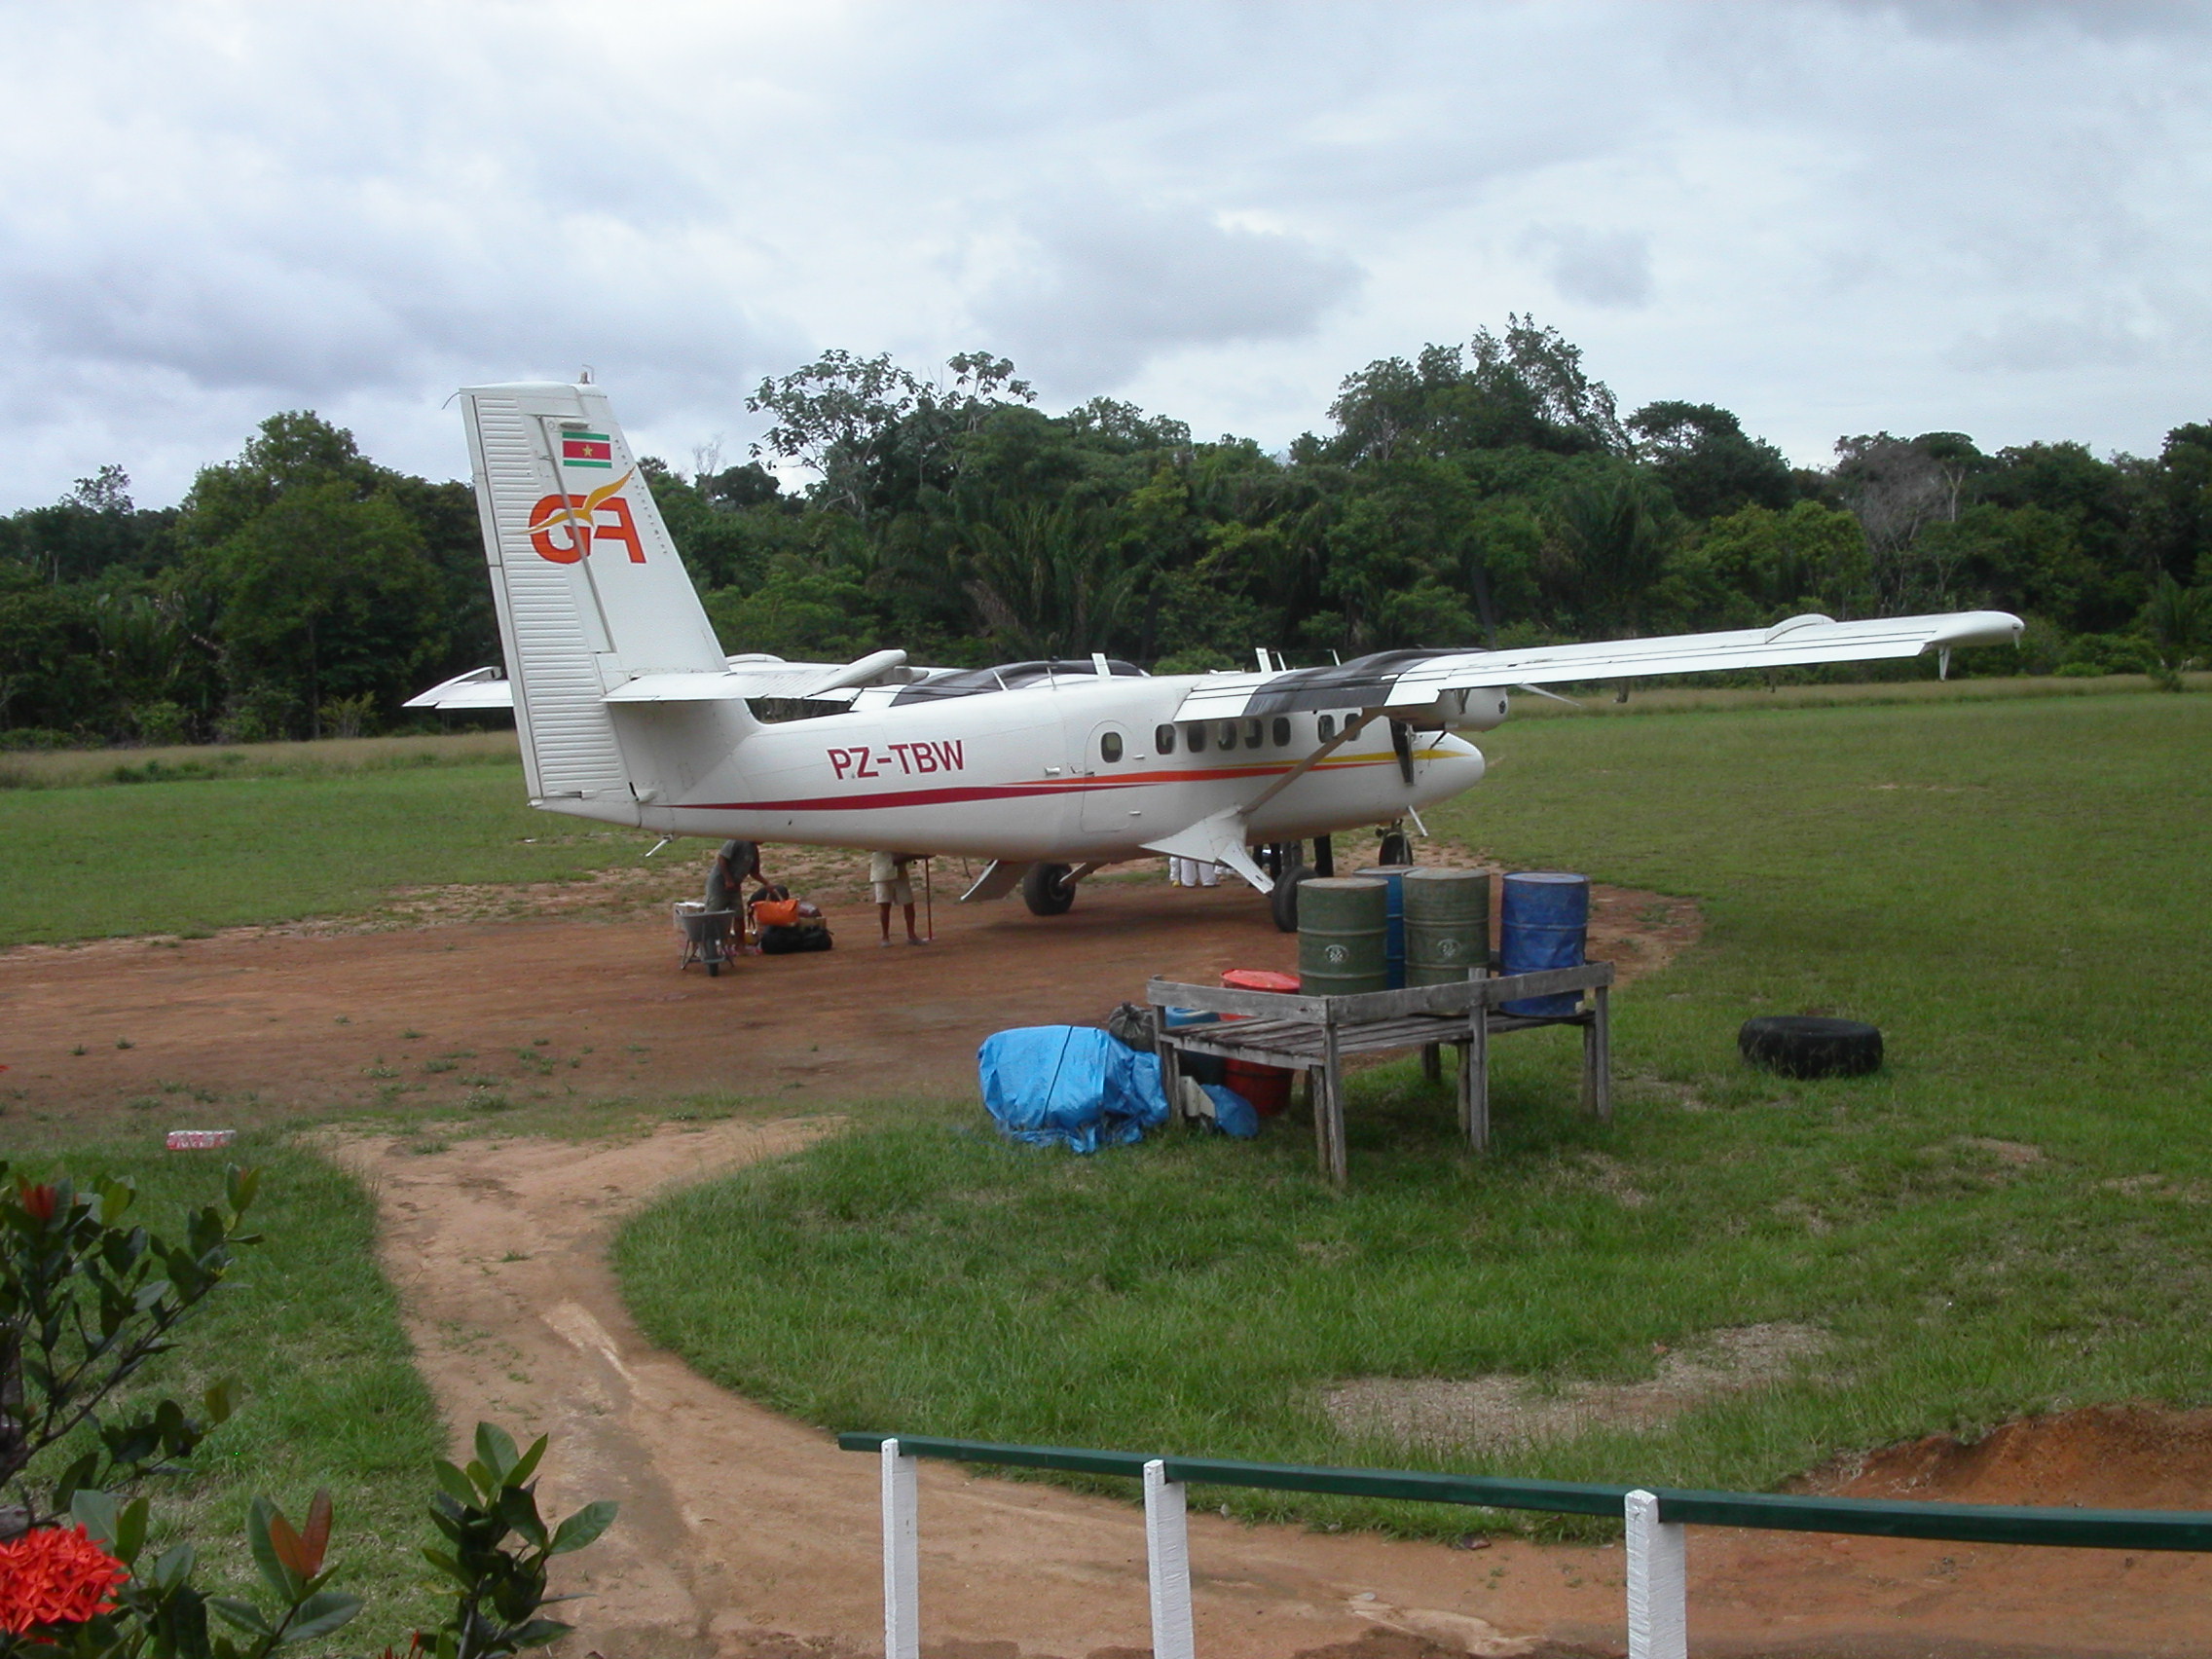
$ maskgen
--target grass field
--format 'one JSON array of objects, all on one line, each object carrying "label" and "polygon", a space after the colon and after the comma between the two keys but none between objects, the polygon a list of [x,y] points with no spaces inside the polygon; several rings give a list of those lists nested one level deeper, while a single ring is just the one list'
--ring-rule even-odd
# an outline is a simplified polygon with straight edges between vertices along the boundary
[{"label": "grass field", "polygon": [[0,945],[147,933],[184,933],[361,911],[400,886],[566,879],[641,857],[653,838],[531,809],[511,752],[469,764],[401,763],[356,769],[327,764],[131,788],[83,785],[0,792],[0,847],[7,850],[11,879],[0,887]]},{"label": "grass field", "polygon": [[[1088,1161],[1005,1146],[976,1113],[862,1128],[802,1156],[682,1194],[632,1221],[617,1261],[645,1329],[727,1384],[824,1425],[1311,1461],[1374,1461],[1579,1478],[1767,1487],[1839,1453],[2099,1399],[2212,1399],[2212,1153],[2203,1124],[2212,1056],[2212,698],[2131,695],[1527,722],[1490,735],[1493,776],[1432,826],[1508,860],[1699,898],[1711,922],[1705,944],[1616,1001],[1620,1120],[1602,1131],[1574,1116],[1571,1039],[1538,1032],[1496,1046],[1496,1151],[1478,1162],[1455,1150],[1448,1098],[1402,1065],[1364,1074],[1352,1088],[1353,1192],[1339,1198],[1316,1182],[1304,1124],[1285,1121],[1254,1145],[1174,1135]],[[1338,1430],[1320,1406],[1328,1385],[1354,1377],[1637,1381],[1710,1331],[1768,1320],[1818,1327],[1828,1346],[1779,1386],[1712,1400],[1660,1430],[1610,1429],[1481,1457]],[[1742,1067],[1732,1038],[1751,1013],[1832,1011],[1882,1024],[1891,1061],[1864,1081],[1788,1084]],[[1355,1504],[1245,1493],[1242,1513],[1381,1521]]]},{"label": "grass field", "polygon": [[[142,934],[200,933],[222,927],[362,913],[402,886],[569,879],[642,857],[653,838],[529,809],[511,730],[434,737],[380,738],[246,746],[0,754],[0,841],[14,877],[0,891],[0,946]],[[1782,687],[1775,691],[1640,689],[1623,705],[1603,688],[1582,700],[1583,712],[1609,717],[1668,714],[1778,714],[1805,708],[2062,700],[2074,702],[2139,693],[2140,676],[2112,680],[2004,679]],[[1522,695],[1501,749],[1510,751],[1528,719],[1574,718],[1572,707]]]},{"label": "grass field", "polygon": [[[246,1505],[255,1494],[270,1494],[298,1522],[317,1486],[331,1489],[336,1515],[331,1559],[343,1564],[338,1587],[365,1596],[370,1605],[344,1636],[347,1648],[374,1652],[435,1616],[415,1546],[425,1539],[429,1459],[444,1454],[444,1434],[427,1389],[415,1371],[391,1292],[375,1266],[373,1205],[358,1184],[321,1160],[266,1137],[246,1136],[235,1157],[265,1171],[249,1223],[267,1241],[243,1252],[229,1283],[180,1333],[181,1346],[147,1377],[190,1400],[214,1378],[228,1376],[243,1386],[243,1404],[197,1453],[184,1476],[158,1478],[148,1488],[160,1527],[188,1530],[218,1576],[243,1587],[252,1576],[241,1534]],[[173,1235],[182,1210],[219,1198],[224,1154],[170,1156],[150,1136],[38,1158],[12,1157],[18,1172],[37,1176],[61,1168],[82,1182],[102,1171],[129,1175],[139,1186],[138,1223]]]}]

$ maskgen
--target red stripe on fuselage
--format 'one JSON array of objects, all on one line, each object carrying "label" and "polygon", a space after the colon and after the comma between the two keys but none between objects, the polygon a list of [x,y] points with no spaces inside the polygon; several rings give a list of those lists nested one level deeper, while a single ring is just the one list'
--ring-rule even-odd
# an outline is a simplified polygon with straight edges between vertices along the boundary
[{"label": "red stripe on fuselage", "polygon": [[[1293,763],[1256,765],[1201,770],[1182,770],[1111,777],[1083,777],[1027,784],[902,791],[752,802],[680,803],[676,810],[754,812],[825,811],[959,803],[996,799],[1046,797],[1070,793],[1275,776],[1290,771]],[[1344,761],[1323,761],[1313,771],[1392,763],[1391,756]]]}]

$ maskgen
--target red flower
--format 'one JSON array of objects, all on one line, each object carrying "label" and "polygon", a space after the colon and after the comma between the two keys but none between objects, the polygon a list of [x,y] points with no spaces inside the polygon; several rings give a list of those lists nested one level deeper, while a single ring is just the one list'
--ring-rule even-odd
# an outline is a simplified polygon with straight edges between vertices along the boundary
[{"label": "red flower", "polygon": [[32,1530],[0,1546],[0,1630],[19,1637],[39,1626],[81,1623],[115,1608],[111,1592],[129,1576],[123,1565],[103,1551],[81,1526],[72,1529],[45,1528]]},{"label": "red flower", "polygon": [[32,1184],[18,1180],[18,1198],[22,1206],[33,1220],[43,1225],[51,1222],[56,1208],[57,1193],[51,1184]]}]

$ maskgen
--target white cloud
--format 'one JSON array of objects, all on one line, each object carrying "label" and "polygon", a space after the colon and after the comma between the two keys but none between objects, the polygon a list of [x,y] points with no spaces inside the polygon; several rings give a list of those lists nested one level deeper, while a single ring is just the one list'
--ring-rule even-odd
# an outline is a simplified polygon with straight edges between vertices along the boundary
[{"label": "white cloud", "polygon": [[149,500],[170,498],[275,408],[317,406],[391,463],[443,476],[461,467],[458,428],[438,406],[457,383],[598,369],[642,442],[676,457],[715,430],[743,443],[745,391],[830,346],[895,350],[918,369],[967,347],[1005,350],[1065,402],[1105,391],[1275,445],[1317,424],[1340,378],[1362,363],[1530,311],[1562,327],[1630,405],[1667,395],[1721,403],[1809,461],[1842,430],[1965,428],[1993,444],[2063,436],[2144,451],[2177,422],[2203,418],[2212,351],[2212,17],[2157,5],[1170,5],[827,6],[489,4],[457,9],[390,0],[375,8],[177,5],[5,8],[14,74],[0,121],[0,386],[24,428],[0,466],[0,508],[50,498],[104,461],[123,461]]}]

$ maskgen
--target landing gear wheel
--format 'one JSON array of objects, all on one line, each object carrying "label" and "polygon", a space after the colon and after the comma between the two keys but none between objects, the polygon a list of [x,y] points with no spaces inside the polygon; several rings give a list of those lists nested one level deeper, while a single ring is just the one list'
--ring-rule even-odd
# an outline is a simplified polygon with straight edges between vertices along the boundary
[{"label": "landing gear wheel", "polygon": [[1298,888],[1306,881],[1314,877],[1316,873],[1312,868],[1298,863],[1285,871],[1272,889],[1270,900],[1273,921],[1279,932],[1294,935],[1298,930]]},{"label": "landing gear wheel", "polygon": [[1884,1060],[1881,1032],[1873,1025],[1837,1018],[1782,1015],[1755,1017],[1744,1023],[1739,1033],[1739,1048],[1747,1061],[1788,1077],[1809,1079],[1866,1075],[1878,1069]]},{"label": "landing gear wheel", "polygon": [[1022,896],[1029,910],[1037,916],[1053,916],[1065,913],[1072,907],[1075,896],[1075,884],[1069,880],[1071,866],[1040,863],[1031,866],[1022,878]]},{"label": "landing gear wheel", "polygon": [[1403,830],[1393,829],[1382,833],[1379,845],[1378,863],[1384,866],[1407,865],[1413,863],[1410,839]]}]

